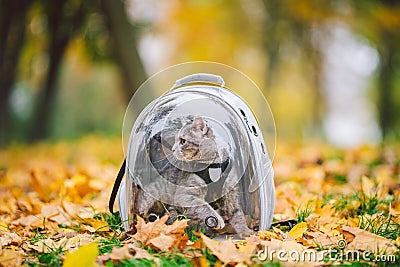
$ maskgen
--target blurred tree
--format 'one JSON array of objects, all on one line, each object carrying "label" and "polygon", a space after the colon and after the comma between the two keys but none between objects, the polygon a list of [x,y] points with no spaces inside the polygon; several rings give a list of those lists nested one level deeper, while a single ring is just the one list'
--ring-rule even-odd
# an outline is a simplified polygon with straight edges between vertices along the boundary
[{"label": "blurred tree", "polygon": [[[120,66],[122,77],[125,82],[124,92],[126,103],[140,84],[146,77],[143,66],[137,51],[135,33],[126,15],[125,5],[124,1],[94,0],[85,1],[73,0],[62,0],[58,1],[46,0],[28,1],[24,0],[4,3],[6,2],[1,0],[0,13],[0,102],[0,146],[5,144],[12,135],[9,103],[12,90],[17,78],[18,67],[22,60],[27,60],[22,58],[26,35],[25,31],[28,27],[30,9],[33,3],[46,20],[45,38],[41,38],[40,42],[45,42],[45,52],[48,57],[48,64],[43,82],[35,99],[33,114],[31,114],[31,128],[27,134],[28,139],[33,140],[43,139],[49,135],[49,123],[58,87],[57,81],[64,55],[71,41],[79,35],[94,34],[87,28],[91,25],[87,23],[94,14],[106,21],[107,26],[105,30],[97,33],[111,37],[112,41],[106,51],[110,55],[101,55],[105,58],[93,56],[94,60],[107,58],[116,63]],[[84,41],[90,55],[97,55],[96,44],[101,38],[90,36]]]},{"label": "blurred tree", "polygon": [[106,19],[110,34],[112,38],[113,53],[112,53],[116,61],[121,68],[122,77],[125,82],[124,93],[126,101],[129,102],[130,99],[135,90],[139,88],[139,87],[146,77],[145,71],[137,49],[137,45],[136,34],[132,25],[128,20],[124,4],[122,1],[108,0],[102,0],[102,11]]},{"label": "blurred tree", "polygon": [[44,11],[47,15],[48,21],[48,36],[49,42],[48,47],[49,63],[47,75],[44,86],[40,93],[35,106],[36,106],[33,116],[33,125],[31,138],[34,140],[45,138],[49,131],[49,121],[57,87],[57,79],[63,56],[68,44],[78,30],[82,27],[87,15],[90,10],[89,6],[80,1],[60,0],[61,1],[43,0]]},{"label": "blurred tree", "polygon": [[[225,0],[221,1],[177,1],[171,6],[168,14],[157,21],[155,27],[155,31],[173,38],[175,58],[179,61],[186,60],[207,60],[219,62],[231,65],[235,65],[237,58],[253,45],[257,43],[255,32],[257,25],[252,24],[249,17],[244,10],[240,0]],[[253,65],[258,64],[253,61]]]},{"label": "blurred tree", "polygon": [[11,133],[9,132],[10,128],[10,112],[9,99],[15,79],[17,73],[18,61],[24,43],[27,15],[31,2],[30,0],[12,1],[0,0],[0,146],[5,143]]},{"label": "blurred tree", "polygon": [[400,64],[400,2],[395,0],[370,0],[361,2],[354,0],[352,3],[352,11],[346,19],[356,32],[367,38],[376,48],[379,54],[379,60],[380,64],[378,69],[377,78],[378,103],[379,121],[383,137],[393,134],[398,133],[400,129],[400,120],[398,115],[400,112],[400,103],[399,99],[400,95],[400,81],[396,80],[399,74]]},{"label": "blurred tree", "polygon": [[281,75],[280,66],[287,56],[282,53],[283,48],[288,45],[297,48],[301,55],[302,73],[309,81],[313,92],[310,96],[312,99],[312,106],[309,120],[305,122],[309,125],[305,129],[308,134],[321,137],[321,132],[320,128],[324,117],[324,106],[322,74],[322,48],[317,35],[323,32],[326,21],[330,20],[338,15],[333,6],[334,1],[322,1],[306,0],[302,1],[280,0],[263,0],[267,15],[264,25],[263,44],[267,58],[267,66],[266,81],[268,87],[273,87],[277,76]]}]

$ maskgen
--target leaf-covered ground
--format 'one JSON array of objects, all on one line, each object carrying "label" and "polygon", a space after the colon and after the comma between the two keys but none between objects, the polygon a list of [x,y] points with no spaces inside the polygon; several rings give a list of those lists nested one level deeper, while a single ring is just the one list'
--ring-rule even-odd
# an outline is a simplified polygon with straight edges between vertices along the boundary
[{"label": "leaf-covered ground", "polygon": [[356,266],[369,265],[396,266],[400,264],[399,246],[400,242],[400,159],[400,148],[397,144],[383,147],[362,147],[350,150],[341,150],[319,143],[305,144],[279,143],[274,163],[277,196],[273,228],[238,242],[229,240],[218,242],[199,233],[188,231],[186,220],[177,221],[171,225],[166,225],[166,217],[147,223],[139,217],[135,233],[123,233],[119,218],[107,213],[107,204],[113,181],[123,159],[121,144],[119,139],[106,139],[93,136],[74,141],[26,146],[14,145],[0,152],[0,266],[155,266],[192,266],[252,265],[277,266],[281,265],[306,266],[333,265],[344,264]]}]

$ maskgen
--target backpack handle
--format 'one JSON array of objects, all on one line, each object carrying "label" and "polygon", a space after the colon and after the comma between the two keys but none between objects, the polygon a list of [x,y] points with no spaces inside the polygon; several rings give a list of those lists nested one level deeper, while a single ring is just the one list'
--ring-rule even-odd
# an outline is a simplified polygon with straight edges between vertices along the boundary
[{"label": "backpack handle", "polygon": [[193,83],[202,83],[215,85],[219,85],[220,87],[224,87],[225,83],[222,77],[217,75],[206,73],[196,73],[198,74],[194,74],[186,76],[176,81],[175,83],[170,90],[170,92],[180,87]]}]

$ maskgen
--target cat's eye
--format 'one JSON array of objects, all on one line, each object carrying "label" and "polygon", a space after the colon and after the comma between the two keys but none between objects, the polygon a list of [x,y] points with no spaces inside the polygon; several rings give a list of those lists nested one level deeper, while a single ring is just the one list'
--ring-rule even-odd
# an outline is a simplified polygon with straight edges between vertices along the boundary
[{"label": "cat's eye", "polygon": [[180,144],[182,145],[186,143],[186,140],[182,138],[180,138]]}]

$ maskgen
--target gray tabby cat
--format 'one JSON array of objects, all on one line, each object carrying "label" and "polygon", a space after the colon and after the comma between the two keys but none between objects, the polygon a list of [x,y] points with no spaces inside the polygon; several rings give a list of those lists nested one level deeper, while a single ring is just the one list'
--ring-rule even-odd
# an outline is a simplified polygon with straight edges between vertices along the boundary
[{"label": "gray tabby cat", "polygon": [[[197,117],[184,124],[176,136],[173,146],[169,149],[162,145],[161,132],[153,136],[146,148],[151,161],[161,176],[166,178],[171,184],[180,186],[178,191],[175,186],[171,187],[161,180],[144,185],[144,190],[139,190],[138,209],[140,215],[145,216],[152,212],[159,214],[160,210],[167,209],[170,214],[170,221],[175,220],[180,213],[191,219],[190,226],[200,228],[209,219],[215,220],[214,225],[215,230],[225,228],[224,216],[239,236],[248,236],[254,232],[248,228],[244,214],[239,202],[239,193],[236,184],[239,178],[234,168],[228,169],[226,177],[220,179],[221,170],[217,168],[205,170],[201,172],[193,172],[181,169],[178,163],[204,164],[220,166],[229,165],[229,155],[223,140],[216,135],[203,118]],[[161,194],[176,203],[191,203],[186,207],[179,207],[164,204],[152,197]],[[208,204],[207,198],[214,200],[212,193],[224,196]],[[213,182],[211,189],[207,188],[207,183]],[[176,160],[176,164],[171,163],[172,158]]]}]

